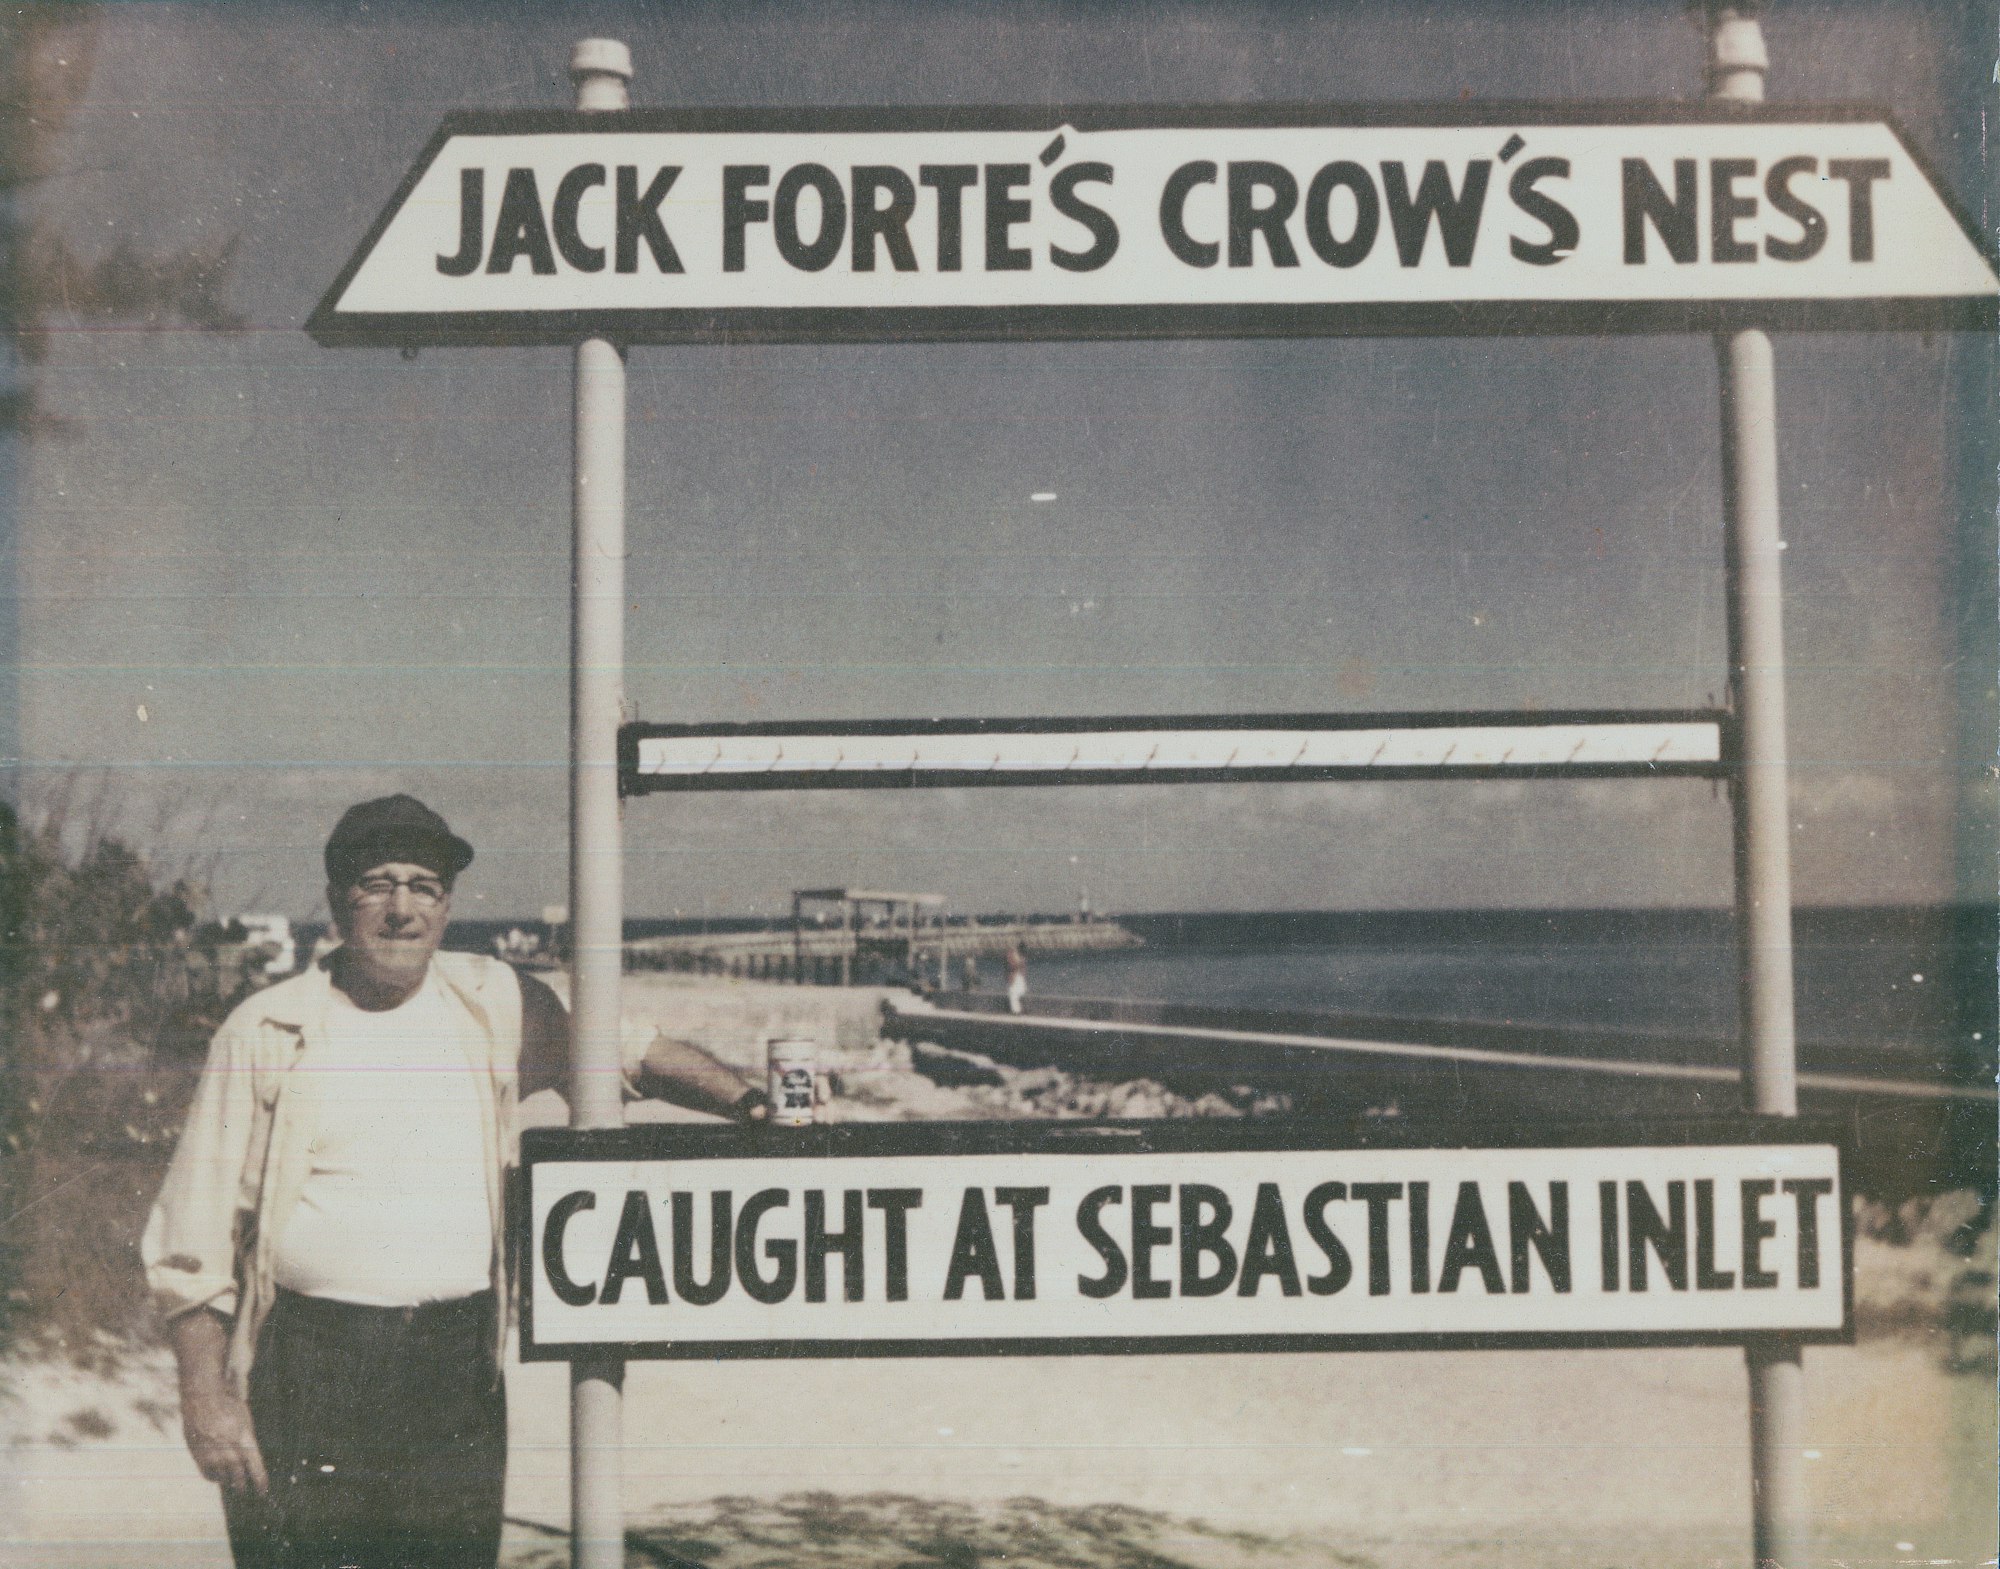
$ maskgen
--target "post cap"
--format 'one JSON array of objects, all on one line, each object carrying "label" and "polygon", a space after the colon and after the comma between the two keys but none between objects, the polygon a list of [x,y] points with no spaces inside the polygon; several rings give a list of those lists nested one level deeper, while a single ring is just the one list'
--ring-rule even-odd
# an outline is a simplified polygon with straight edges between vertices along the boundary
[{"label": "post cap", "polygon": [[1712,98],[1748,102],[1763,101],[1770,66],[1769,55],[1762,33],[1758,0],[1710,0],[1705,10],[1709,43],[1708,84]]},{"label": "post cap", "polygon": [[1769,57],[1759,21],[1754,12],[1746,13],[1738,8],[1715,12],[1711,24],[1712,51],[1715,64],[1721,68],[1768,70]]},{"label": "post cap", "polygon": [[573,47],[569,70],[573,81],[593,76],[610,76],[629,82],[634,74],[630,49],[624,42],[612,39],[590,38],[578,41]]}]

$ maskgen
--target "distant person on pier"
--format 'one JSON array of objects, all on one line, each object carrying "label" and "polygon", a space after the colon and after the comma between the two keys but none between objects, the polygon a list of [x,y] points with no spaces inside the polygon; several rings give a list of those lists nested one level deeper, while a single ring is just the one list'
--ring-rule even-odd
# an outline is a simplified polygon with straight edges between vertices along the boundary
[{"label": "distant person on pier", "polygon": [[1025,956],[1018,945],[1010,945],[1006,953],[1007,995],[1009,1009],[1012,1014],[1021,1014],[1027,990],[1027,966]]},{"label": "distant person on pier", "polygon": [[976,955],[968,954],[963,959],[961,989],[968,994],[979,991],[980,981],[979,961]]}]

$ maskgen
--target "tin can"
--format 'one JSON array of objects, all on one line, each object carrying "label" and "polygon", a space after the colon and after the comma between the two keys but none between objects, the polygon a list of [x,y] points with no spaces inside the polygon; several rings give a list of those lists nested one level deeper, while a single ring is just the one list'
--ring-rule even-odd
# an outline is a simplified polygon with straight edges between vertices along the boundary
[{"label": "tin can", "polygon": [[781,1126],[809,1126],[815,1121],[817,1094],[817,1043],[808,1037],[783,1036],[772,1038],[768,1044],[768,1089],[771,1124]]}]

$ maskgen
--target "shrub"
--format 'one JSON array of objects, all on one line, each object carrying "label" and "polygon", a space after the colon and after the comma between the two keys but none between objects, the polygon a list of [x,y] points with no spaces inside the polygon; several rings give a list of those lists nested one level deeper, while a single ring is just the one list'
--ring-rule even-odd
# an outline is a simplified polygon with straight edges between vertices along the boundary
[{"label": "shrub", "polygon": [[215,929],[203,930],[204,889],[190,876],[159,880],[143,857],[115,835],[95,830],[67,837],[61,810],[30,827],[0,802],[0,1120],[6,1221],[0,1236],[0,1338],[32,1335],[86,1353],[101,1336],[147,1334],[152,1318],[137,1258],[137,1241],[193,1091],[207,1037],[243,988],[235,975],[215,963]]}]

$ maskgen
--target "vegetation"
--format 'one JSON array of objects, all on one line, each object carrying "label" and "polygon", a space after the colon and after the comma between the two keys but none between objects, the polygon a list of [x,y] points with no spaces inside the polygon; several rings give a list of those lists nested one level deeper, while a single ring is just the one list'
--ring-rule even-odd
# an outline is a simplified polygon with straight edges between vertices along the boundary
[{"label": "vegetation", "polygon": [[[131,1248],[192,1084],[196,1053],[231,985],[216,965],[218,935],[202,933],[199,882],[192,878],[157,879],[140,854],[111,833],[83,831],[60,806],[29,828],[0,800],[0,1341],[32,1327],[76,1344],[101,1327],[123,1332],[149,1322]],[[125,240],[101,252],[81,251],[35,207],[34,196],[64,173],[64,134],[85,98],[96,56],[101,10],[75,0],[28,0],[0,11],[0,445],[60,435],[64,424],[40,401],[34,375],[61,331],[103,321],[229,331],[242,321],[224,302],[236,245],[233,235],[206,246],[148,250]],[[0,451],[0,542],[18,536],[9,452]],[[0,757],[16,752],[14,692],[0,689]],[[12,620],[0,616],[0,681],[14,681]]]},{"label": "vegetation", "polygon": [[25,826],[0,802],[0,956],[8,1010],[0,1066],[0,1182],[6,1189],[0,1240],[0,1336],[48,1340],[86,1357],[104,1334],[126,1337],[151,1333],[151,1316],[136,1256],[137,1240],[194,1087],[208,1036],[247,983],[247,965],[231,964],[227,930],[203,919],[207,897],[201,880],[190,874],[162,877],[128,843],[96,826],[78,827],[60,806]]}]

